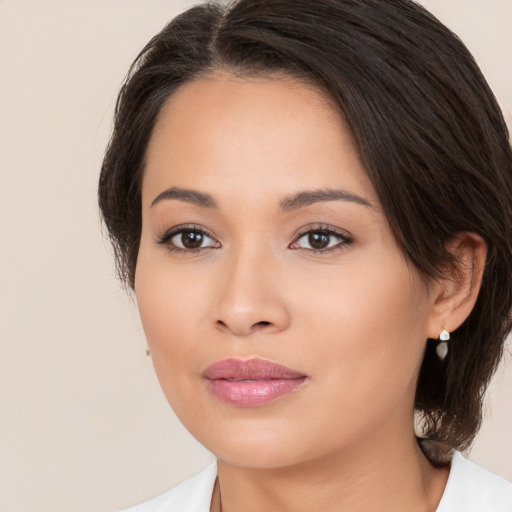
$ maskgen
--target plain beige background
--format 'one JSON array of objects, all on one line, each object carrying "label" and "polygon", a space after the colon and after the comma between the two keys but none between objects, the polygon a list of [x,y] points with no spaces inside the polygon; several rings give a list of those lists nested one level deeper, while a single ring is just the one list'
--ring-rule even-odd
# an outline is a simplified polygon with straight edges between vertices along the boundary
[{"label": "plain beige background", "polygon": [[[136,0],[0,0],[0,301],[0,510],[49,512],[98,511],[115,510],[154,496],[205,466],[213,458],[184,431],[166,403],[155,378],[133,301],[123,293],[114,277],[110,248],[101,236],[96,203],[96,185],[102,155],[109,133],[116,94],[127,68],[146,41],[174,15],[196,1]],[[425,4],[462,37],[475,55],[512,123],[512,0],[425,0]],[[512,480],[512,364],[502,365],[490,391],[485,424],[470,457]]]}]

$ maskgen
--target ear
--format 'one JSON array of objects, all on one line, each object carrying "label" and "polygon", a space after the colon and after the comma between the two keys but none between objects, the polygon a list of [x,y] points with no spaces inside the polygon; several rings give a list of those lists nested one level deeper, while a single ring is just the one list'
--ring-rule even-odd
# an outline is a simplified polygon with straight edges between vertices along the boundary
[{"label": "ear", "polygon": [[428,319],[427,330],[427,337],[437,339],[444,328],[450,333],[457,329],[467,318],[475,305],[481,285],[487,254],[487,246],[484,240],[477,234],[468,232],[459,233],[449,242],[447,249],[454,257],[455,264],[446,272],[445,276],[436,281],[432,288],[432,308]]}]

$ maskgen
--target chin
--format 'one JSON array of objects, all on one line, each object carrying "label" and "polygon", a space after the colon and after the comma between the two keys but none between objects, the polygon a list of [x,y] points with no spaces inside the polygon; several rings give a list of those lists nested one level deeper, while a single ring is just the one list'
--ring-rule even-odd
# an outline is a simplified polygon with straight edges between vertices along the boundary
[{"label": "chin", "polygon": [[[185,423],[192,435],[221,461],[234,466],[257,469],[276,469],[293,466],[321,456],[321,453],[312,453],[318,451],[318,436],[297,428],[300,423],[297,419],[281,421],[275,420],[249,419],[239,420],[225,419],[214,422],[215,426],[209,425],[209,429],[197,429],[191,428]],[[316,447],[308,449],[308,444],[312,439]]]},{"label": "chin", "polygon": [[296,447],[287,446],[282,442],[270,443],[265,445],[260,442],[254,443],[241,441],[241,442],[219,444],[210,448],[216,457],[221,461],[234,466],[255,469],[279,469],[296,465],[305,462],[306,458],[301,456]]}]

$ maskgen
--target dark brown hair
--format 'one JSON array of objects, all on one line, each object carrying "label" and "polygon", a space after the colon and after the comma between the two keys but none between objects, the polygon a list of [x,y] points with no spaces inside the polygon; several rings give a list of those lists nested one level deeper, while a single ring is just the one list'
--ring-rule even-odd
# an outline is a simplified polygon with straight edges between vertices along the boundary
[{"label": "dark brown hair", "polygon": [[488,245],[488,258],[478,302],[467,320],[452,336],[449,355],[442,364],[436,357],[433,343],[428,343],[417,386],[416,407],[424,416],[425,437],[461,449],[469,446],[480,425],[483,394],[501,356],[505,338],[511,327],[512,276],[512,157],[507,128],[494,96],[468,50],[457,37],[418,4],[406,0],[241,0],[229,4],[209,3],[193,7],[177,17],[149,42],[135,61],[120,92],[116,108],[114,131],[102,165],[98,202],[115,251],[118,271],[123,281],[133,288],[141,228],[141,183],[146,149],[157,117],[166,99],[183,84],[219,69],[243,76],[268,75],[277,71],[314,84],[334,100],[349,125],[368,174],[378,194],[397,242],[406,256],[427,280],[438,278],[449,265],[456,265],[445,245],[456,233],[466,231],[480,234]]}]

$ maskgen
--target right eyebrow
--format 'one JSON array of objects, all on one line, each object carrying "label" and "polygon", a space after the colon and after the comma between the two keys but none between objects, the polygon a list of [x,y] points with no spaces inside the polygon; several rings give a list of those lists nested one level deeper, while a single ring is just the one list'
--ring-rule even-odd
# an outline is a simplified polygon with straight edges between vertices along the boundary
[{"label": "right eyebrow", "polygon": [[204,208],[218,208],[217,204],[211,195],[191,189],[184,189],[177,187],[172,187],[165,190],[158,195],[151,203],[151,207],[164,200],[176,200],[186,202]]}]

